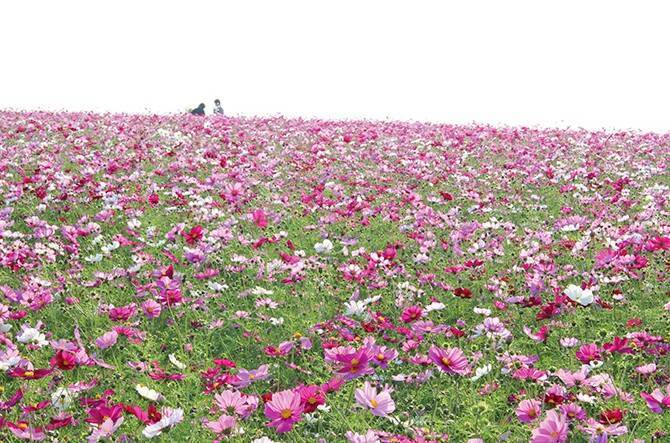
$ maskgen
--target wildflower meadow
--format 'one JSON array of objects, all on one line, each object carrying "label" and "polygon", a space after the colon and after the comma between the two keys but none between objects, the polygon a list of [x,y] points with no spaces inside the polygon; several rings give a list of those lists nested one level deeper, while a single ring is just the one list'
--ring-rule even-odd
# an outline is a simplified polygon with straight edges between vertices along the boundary
[{"label": "wildflower meadow", "polygon": [[670,134],[383,122],[264,118],[128,115],[0,111],[0,423],[0,441],[95,442],[351,442],[670,442]]}]

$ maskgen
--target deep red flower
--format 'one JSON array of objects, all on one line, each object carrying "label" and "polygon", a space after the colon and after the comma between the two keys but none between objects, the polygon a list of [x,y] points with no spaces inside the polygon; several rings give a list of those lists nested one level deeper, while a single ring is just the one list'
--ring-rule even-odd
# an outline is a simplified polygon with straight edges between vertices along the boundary
[{"label": "deep red flower", "polygon": [[603,424],[614,424],[618,423],[622,421],[624,415],[622,410],[618,408],[614,409],[603,411],[600,415],[598,420]]},{"label": "deep red flower", "polygon": [[461,298],[467,299],[472,298],[472,291],[467,288],[458,288],[454,289],[454,295]]},{"label": "deep red flower", "polygon": [[70,415],[60,415],[51,418],[50,422],[44,428],[51,431],[62,428],[67,426],[71,426],[76,424],[74,418]]},{"label": "deep red flower", "polygon": [[24,368],[20,368],[16,367],[6,372],[7,375],[14,378],[19,378],[31,380],[41,379],[51,374],[52,370],[51,368],[47,369],[41,369],[27,370]]},{"label": "deep red flower", "polygon": [[184,231],[182,235],[188,245],[193,245],[199,241],[203,236],[202,232],[203,230],[202,226],[198,225],[194,227],[188,232]]},{"label": "deep red flower", "polygon": [[50,363],[52,367],[56,367],[62,370],[70,370],[74,369],[77,365],[76,358],[74,354],[70,352],[62,350],[58,350],[55,355],[51,358]]},{"label": "deep red flower", "polygon": [[154,193],[153,193],[149,195],[148,200],[151,205],[155,205],[159,203],[159,198],[158,194]]},{"label": "deep red flower", "polygon": [[325,404],[326,397],[320,386],[315,385],[310,385],[306,386],[298,387],[297,392],[301,397],[301,401],[303,405],[305,413],[310,413],[315,411],[319,405]]}]

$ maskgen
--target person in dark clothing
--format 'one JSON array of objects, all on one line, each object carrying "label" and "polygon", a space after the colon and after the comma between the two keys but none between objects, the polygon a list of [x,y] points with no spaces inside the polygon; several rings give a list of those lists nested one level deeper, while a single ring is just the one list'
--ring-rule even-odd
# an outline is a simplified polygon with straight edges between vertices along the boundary
[{"label": "person in dark clothing", "polygon": [[205,114],[205,105],[206,104],[202,103],[197,107],[189,112],[193,115],[204,116]]},{"label": "person in dark clothing", "polygon": [[219,115],[224,115],[224,111],[222,107],[219,99],[215,99],[213,113]]}]

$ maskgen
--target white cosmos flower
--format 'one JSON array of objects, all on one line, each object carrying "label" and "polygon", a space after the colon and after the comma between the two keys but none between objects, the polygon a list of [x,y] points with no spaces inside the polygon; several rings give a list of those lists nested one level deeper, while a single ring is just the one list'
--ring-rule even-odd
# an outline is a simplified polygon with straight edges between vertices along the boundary
[{"label": "white cosmos flower", "polygon": [[27,343],[31,342],[41,347],[47,345],[48,343],[45,338],[44,334],[40,333],[38,329],[24,326],[21,333],[17,336],[17,340],[22,343]]},{"label": "white cosmos flower", "polygon": [[283,324],[284,322],[284,321],[283,317],[277,318],[271,317],[269,320],[271,324],[275,326],[279,326]]},{"label": "white cosmos flower", "polygon": [[264,436],[264,437],[259,438],[252,441],[250,442],[253,443],[275,443],[274,441],[269,438]]},{"label": "white cosmos flower", "polygon": [[321,242],[317,242],[314,246],[315,251],[320,254],[326,254],[330,253],[333,249],[333,244],[329,239],[325,239]]},{"label": "white cosmos flower", "polygon": [[590,396],[586,394],[580,393],[578,395],[577,393],[577,398],[579,401],[588,403],[593,404],[596,400],[597,399],[593,396]]},{"label": "white cosmos flower", "polygon": [[573,232],[579,230],[579,225],[570,224],[563,226],[560,230],[563,232]]},{"label": "white cosmos flower", "polygon": [[84,260],[90,263],[100,262],[102,260],[103,256],[102,254],[98,253],[97,254],[88,256],[84,258]]},{"label": "white cosmos flower", "polygon": [[178,368],[178,369],[183,370],[186,368],[186,365],[177,359],[174,354],[169,354],[168,358],[171,363]]},{"label": "white cosmos flower", "polygon": [[486,365],[475,369],[475,375],[470,378],[470,380],[475,381],[491,372],[492,368],[492,364],[488,364]]},{"label": "white cosmos flower", "polygon": [[250,293],[254,295],[272,295],[274,292],[272,290],[268,290],[258,286],[257,286],[251,290]]},{"label": "white cosmos flower", "polygon": [[152,438],[161,434],[162,430],[168,427],[171,427],[183,420],[183,409],[179,408],[175,409],[167,408],[163,408],[161,411],[162,416],[161,420],[149,426],[145,427],[142,433],[146,438]]},{"label": "white cosmos flower", "polygon": [[429,312],[434,311],[438,311],[443,309],[446,307],[443,303],[437,302],[433,302],[431,303],[425,307],[424,311]]},{"label": "white cosmos flower", "polygon": [[19,355],[17,353],[16,355],[12,355],[4,359],[0,359],[0,370],[2,371],[6,371],[15,366],[19,363],[21,359]]},{"label": "white cosmos flower", "polygon": [[127,223],[128,228],[135,230],[137,229],[141,226],[141,222],[138,219],[134,218],[130,220]]},{"label": "white cosmos flower", "polygon": [[364,299],[364,301],[363,301],[366,305],[372,303],[373,303],[381,299],[382,298],[379,294],[375,296]]},{"label": "white cosmos flower", "polygon": [[345,315],[359,317],[365,315],[366,302],[358,300],[354,301],[345,302],[344,307],[345,305]]},{"label": "white cosmos flower", "polygon": [[160,393],[141,384],[136,384],[135,388],[138,394],[147,399],[153,401],[158,401],[164,398]]},{"label": "white cosmos flower", "polygon": [[209,282],[208,283],[208,287],[210,290],[219,292],[230,288],[227,284],[221,284],[217,282],[211,281]]},{"label": "white cosmos flower", "polygon": [[566,288],[564,292],[570,299],[583,306],[587,306],[594,302],[594,298],[593,293],[590,289],[584,290],[580,287],[572,284]]},{"label": "white cosmos flower", "polygon": [[51,402],[54,407],[62,411],[68,409],[72,402],[73,396],[71,392],[67,387],[61,387],[55,390],[51,396]]},{"label": "white cosmos flower", "polygon": [[492,312],[490,309],[484,308],[475,307],[474,309],[473,307],[473,312],[477,314],[485,315],[486,316],[490,316]]},{"label": "white cosmos flower", "polygon": [[120,247],[120,243],[116,240],[112,242],[112,243],[104,245],[101,247],[102,251],[106,254],[108,254],[112,251],[117,249]]}]

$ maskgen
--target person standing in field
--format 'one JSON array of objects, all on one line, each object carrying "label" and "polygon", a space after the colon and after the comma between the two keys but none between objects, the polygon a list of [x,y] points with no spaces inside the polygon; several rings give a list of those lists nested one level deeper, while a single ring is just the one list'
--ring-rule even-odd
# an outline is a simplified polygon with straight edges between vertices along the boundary
[{"label": "person standing in field", "polygon": [[190,111],[190,112],[192,115],[203,116],[205,115],[205,104],[203,103],[201,103],[198,107]]},{"label": "person standing in field", "polygon": [[224,111],[222,107],[219,99],[215,99],[214,102],[214,107],[213,112],[214,114],[223,116],[224,115]]}]

